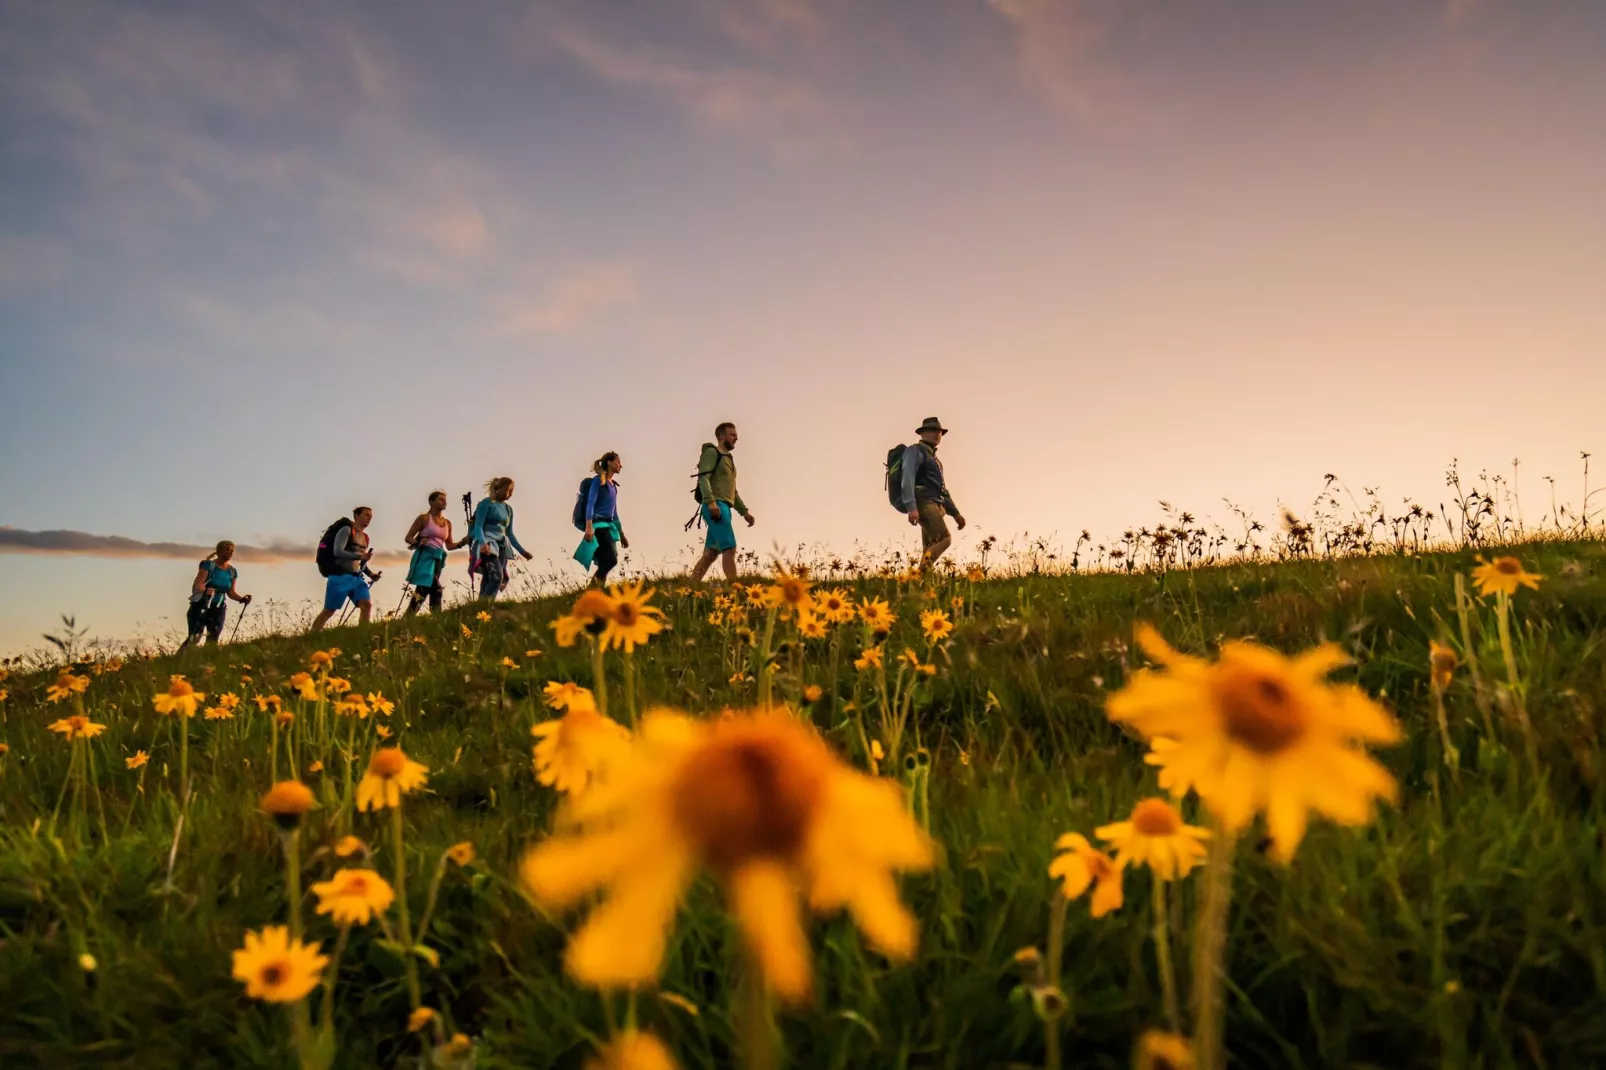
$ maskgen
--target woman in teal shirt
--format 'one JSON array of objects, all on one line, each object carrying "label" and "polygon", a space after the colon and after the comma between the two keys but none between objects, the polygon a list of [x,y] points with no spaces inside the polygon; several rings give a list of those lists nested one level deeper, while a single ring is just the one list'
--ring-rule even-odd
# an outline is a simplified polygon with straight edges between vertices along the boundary
[{"label": "woman in teal shirt", "polygon": [[180,649],[199,641],[204,633],[207,643],[214,644],[220,640],[226,614],[226,600],[231,599],[244,605],[250,604],[251,596],[240,594],[237,589],[238,572],[230,563],[235,551],[235,544],[227,539],[218,543],[213,553],[201,561],[192,588],[187,616],[188,634]]}]

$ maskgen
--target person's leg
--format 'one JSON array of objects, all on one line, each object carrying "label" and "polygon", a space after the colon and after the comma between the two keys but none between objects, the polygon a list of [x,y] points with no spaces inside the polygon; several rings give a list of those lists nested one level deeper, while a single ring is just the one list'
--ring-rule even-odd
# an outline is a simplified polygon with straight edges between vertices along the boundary
[{"label": "person's leg", "polygon": [[359,612],[359,623],[365,625],[369,623],[372,609],[372,604],[371,600],[366,600],[356,604]]},{"label": "person's leg", "polygon": [[714,562],[720,557],[720,551],[707,547],[692,571],[691,577],[694,582],[700,582]]},{"label": "person's leg", "polygon": [[438,572],[435,581],[429,590],[428,595],[431,612],[437,614],[442,611],[442,605],[444,589]]},{"label": "person's leg", "polygon": [[599,529],[594,532],[597,546],[593,559],[593,563],[596,569],[594,578],[600,586],[606,586],[608,576],[619,561],[611,529]]},{"label": "person's leg", "polygon": [[723,571],[728,584],[735,584],[737,577],[737,551],[733,548],[724,551],[721,556]]},{"label": "person's leg", "polygon": [[206,641],[208,645],[219,644],[224,627],[227,610],[225,606],[217,606],[209,610],[206,619]]},{"label": "person's leg", "polygon": [[326,609],[319,613],[310,626],[309,632],[319,632],[333,615],[334,611]]},{"label": "person's leg", "polygon": [[192,601],[189,605],[186,616],[187,630],[187,637],[180,649],[187,647],[198,641],[202,636],[204,628],[204,603],[197,601]]},{"label": "person's leg", "polygon": [[425,599],[430,592],[415,585],[410,595],[407,607],[404,616],[409,617],[417,614]]},{"label": "person's leg", "polygon": [[951,536],[948,530],[945,515],[940,505],[933,502],[920,502],[918,506],[923,549],[920,565],[922,571],[929,569],[936,560],[951,544]]}]

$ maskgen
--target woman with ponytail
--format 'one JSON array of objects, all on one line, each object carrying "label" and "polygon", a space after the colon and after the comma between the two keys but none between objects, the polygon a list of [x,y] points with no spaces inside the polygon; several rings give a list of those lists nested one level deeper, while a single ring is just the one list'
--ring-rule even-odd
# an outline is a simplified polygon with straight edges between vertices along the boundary
[{"label": "woman with ponytail", "polygon": [[477,549],[481,586],[479,597],[483,600],[491,600],[508,585],[510,556],[515,550],[527,561],[533,556],[522,547],[513,531],[513,511],[508,502],[514,492],[514,481],[509,477],[500,475],[486,484],[488,496],[480,501],[473,516],[469,534],[469,543]]},{"label": "woman with ponytail", "polygon": [[441,612],[444,591],[442,580],[448,553],[465,544],[468,540],[453,541],[452,521],[444,515],[448,499],[445,491],[437,490],[428,496],[428,511],[419,515],[408,530],[405,543],[414,550],[406,581],[413,588],[406,614],[410,616],[416,614],[427,598],[433,612]]},{"label": "woman with ponytail", "polygon": [[606,585],[608,576],[618,562],[617,546],[628,549],[629,543],[623,532],[618,513],[618,485],[615,479],[623,467],[618,453],[610,451],[594,462],[584,511],[585,541],[582,545],[582,556],[587,544],[594,544],[590,562],[596,569],[594,579],[599,585]]},{"label": "woman with ponytail", "polygon": [[214,552],[200,562],[192,587],[187,615],[187,637],[180,650],[200,640],[204,634],[208,644],[218,643],[224,627],[227,598],[248,606],[252,596],[240,594],[236,589],[238,572],[230,563],[236,548],[232,541],[224,540],[217,544]]}]

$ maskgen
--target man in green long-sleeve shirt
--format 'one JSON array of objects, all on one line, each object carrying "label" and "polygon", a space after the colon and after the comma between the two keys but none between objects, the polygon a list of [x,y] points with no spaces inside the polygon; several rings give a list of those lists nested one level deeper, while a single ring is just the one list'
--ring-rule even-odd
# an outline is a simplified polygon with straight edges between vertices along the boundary
[{"label": "man in green long-sleeve shirt", "polygon": [[715,442],[703,443],[697,471],[698,487],[702,517],[707,529],[704,553],[692,571],[692,578],[700,582],[716,559],[721,559],[727,581],[734,581],[737,575],[734,515],[741,515],[750,528],[756,520],[743,501],[736,487],[737,475],[732,452],[739,438],[734,423],[724,422],[715,429]]}]

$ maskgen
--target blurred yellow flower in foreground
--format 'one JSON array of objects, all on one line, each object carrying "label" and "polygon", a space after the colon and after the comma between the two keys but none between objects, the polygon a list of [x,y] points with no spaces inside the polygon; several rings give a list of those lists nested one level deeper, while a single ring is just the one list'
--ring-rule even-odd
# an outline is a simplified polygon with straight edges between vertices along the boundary
[{"label": "blurred yellow flower in foreground", "polygon": [[1049,867],[1049,875],[1062,881],[1061,890],[1066,899],[1073,900],[1085,893],[1091,885],[1093,889],[1090,905],[1090,916],[1098,918],[1120,908],[1123,902],[1123,867],[1092,846],[1085,837],[1077,833],[1066,833],[1056,841],[1055,849],[1058,854]]},{"label": "blurred yellow flower in foreground", "polygon": [[320,900],[316,909],[317,914],[330,914],[333,921],[338,925],[366,924],[376,915],[382,915],[394,901],[395,893],[390,884],[372,870],[347,868],[337,871],[329,881],[314,883],[310,889]]},{"label": "blurred yellow flower in foreground", "polygon": [[1473,581],[1482,595],[1498,593],[1513,595],[1522,585],[1537,590],[1543,575],[1527,573],[1520,559],[1512,556],[1500,556],[1489,562],[1478,556],[1478,564],[1472,571]]},{"label": "blurred yellow flower in foreground", "polygon": [[586,697],[585,702],[575,701],[561,718],[546,721],[531,727],[531,734],[540,741],[533,748],[533,769],[540,783],[567,795],[577,795],[586,790],[591,783],[628,744],[631,735],[624,726],[601,714],[589,700],[590,692],[578,688]]},{"label": "blurred yellow flower in foreground", "polygon": [[654,1035],[634,1030],[629,1030],[617,1036],[599,1052],[597,1057],[586,1060],[585,1070],[676,1070],[677,1064],[666,1045]]},{"label": "blurred yellow flower in foreground", "polygon": [[1109,719],[1170,742],[1164,750],[1156,746],[1153,756],[1169,776],[1172,793],[1180,781],[1191,785],[1228,833],[1236,833],[1263,811],[1276,858],[1289,861],[1303,837],[1311,809],[1347,825],[1362,825],[1370,819],[1375,798],[1393,799],[1397,786],[1388,772],[1362,749],[1361,743],[1394,743],[1399,737],[1399,726],[1387,711],[1354,685],[1325,683],[1323,678],[1350,659],[1331,643],[1292,658],[1248,641],[1224,643],[1217,663],[1177,653],[1150,626],[1139,627],[1136,640],[1165,671],[1141,670],[1106,703]]},{"label": "blurred yellow flower in foreground", "polygon": [[366,852],[367,848],[363,841],[354,835],[345,835],[334,846],[333,850],[337,857],[344,859],[360,852]]},{"label": "blurred yellow flower in foreground", "polygon": [[436,1018],[436,1012],[430,1007],[420,1007],[413,1010],[410,1014],[407,1021],[407,1032],[416,1032],[422,1029]]},{"label": "blurred yellow flower in foreground", "polygon": [[172,675],[168,692],[154,696],[153,703],[156,712],[171,715],[180,715],[193,718],[197,708],[205,699],[205,693],[196,692],[183,675]]},{"label": "blurred yellow flower in foreground", "polygon": [[1188,1038],[1176,1034],[1166,1033],[1150,1030],[1141,1036],[1134,1052],[1133,1065],[1134,1070],[1192,1070],[1195,1064],[1191,1044]]},{"label": "blurred yellow flower in foreground", "polygon": [[317,686],[311,675],[305,672],[299,672],[292,675],[287,682],[287,686],[298,693],[303,700],[310,701],[316,701],[319,696]]},{"label": "blurred yellow flower in foreground", "polygon": [[282,926],[267,926],[259,932],[246,932],[244,947],[233,952],[233,976],[246,984],[246,996],[273,1002],[287,1003],[301,1000],[317,986],[328,959],[320,953],[317,945],[308,945],[299,940],[291,940],[287,928]]},{"label": "blurred yellow flower in foreground", "polygon": [[74,715],[52,723],[49,727],[50,731],[62,734],[68,742],[78,738],[91,739],[102,733],[106,726],[92,721],[84,715]]},{"label": "blurred yellow flower in foreground", "polygon": [[82,693],[86,691],[90,681],[88,676],[75,676],[70,669],[65,668],[59,671],[56,681],[47,687],[46,692],[47,700],[52,703],[60,702],[74,693]]},{"label": "blurred yellow flower in foreground", "polygon": [[1095,830],[1096,837],[1112,844],[1117,851],[1116,863],[1123,866],[1133,862],[1149,866],[1159,880],[1170,881],[1185,875],[1207,855],[1202,842],[1210,837],[1209,830],[1185,824],[1179,812],[1165,800],[1151,797],[1136,804],[1128,820],[1103,826]]},{"label": "blurred yellow flower in foreground", "polygon": [[473,862],[476,856],[476,851],[472,842],[462,841],[449,848],[445,853],[445,857],[458,866],[466,866]]},{"label": "blurred yellow flower in foreground", "polygon": [[410,760],[399,747],[385,747],[375,751],[370,760],[366,773],[358,786],[356,800],[359,811],[377,810],[400,805],[400,797],[426,784],[428,769],[420,763]]},{"label": "blurred yellow flower in foreground", "polygon": [[1452,681],[1454,673],[1460,662],[1454,650],[1435,641],[1430,641],[1430,675],[1433,686],[1441,691],[1445,690]]},{"label": "blurred yellow flower in foreground", "polygon": [[855,772],[836,758],[813,730],[786,712],[762,712],[703,722],[665,709],[647,713],[638,736],[607,778],[571,804],[565,816],[580,831],[551,838],[529,851],[522,865],[522,878],[537,900],[548,907],[572,907],[602,887],[608,895],[571,939],[565,963],[578,980],[605,989],[646,985],[657,977],[681,896],[702,867],[713,871],[725,894],[750,957],[767,987],[792,1003],[808,998],[812,985],[809,949],[799,914],[799,898],[820,914],[847,908],[872,945],[891,958],[909,958],[914,952],[918,925],[899,900],[892,871],[930,868],[934,849],[907,811],[895,786]]}]

